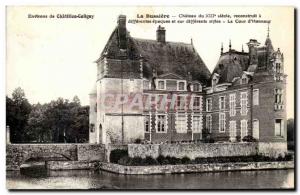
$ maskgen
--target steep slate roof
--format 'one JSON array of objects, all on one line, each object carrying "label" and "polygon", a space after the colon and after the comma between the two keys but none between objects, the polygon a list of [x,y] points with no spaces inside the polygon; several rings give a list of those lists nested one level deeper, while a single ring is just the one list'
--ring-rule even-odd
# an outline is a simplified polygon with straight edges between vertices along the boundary
[{"label": "steep slate roof", "polygon": [[[128,46],[128,58],[130,59],[137,60],[141,58],[144,59],[144,65],[143,67],[144,77],[149,78],[155,77],[153,76],[153,69],[158,76],[162,74],[169,73],[174,73],[186,79],[189,71],[194,79],[192,80],[196,80],[206,83],[210,77],[210,72],[199,55],[196,51],[192,44],[183,43],[179,42],[168,42],[162,43],[155,40],[141,39],[132,37],[127,30]],[[114,59],[118,59],[119,50],[118,45],[118,29],[116,28],[111,35],[100,57],[96,62],[98,62],[104,55],[108,58]]]},{"label": "steep slate roof", "polygon": [[[248,53],[244,52],[240,52],[233,50],[227,52],[222,54],[219,59],[212,74],[217,73],[220,75],[218,84],[219,83],[232,82],[233,78],[237,77],[241,77],[244,71],[252,72],[256,72],[258,67],[268,67],[270,59],[274,52],[273,47],[271,40],[268,36],[265,42],[265,45],[262,46],[257,48],[257,52],[258,64],[249,66],[249,57]],[[211,84],[210,82],[208,86],[212,85]]]},{"label": "steep slate roof", "polygon": [[221,55],[213,72],[214,73],[212,74],[217,73],[220,75],[218,84],[219,83],[232,82],[233,78],[242,76],[243,71],[246,71],[248,67],[248,62],[249,60],[248,53],[235,51],[236,50],[232,50],[229,52],[227,52]]}]

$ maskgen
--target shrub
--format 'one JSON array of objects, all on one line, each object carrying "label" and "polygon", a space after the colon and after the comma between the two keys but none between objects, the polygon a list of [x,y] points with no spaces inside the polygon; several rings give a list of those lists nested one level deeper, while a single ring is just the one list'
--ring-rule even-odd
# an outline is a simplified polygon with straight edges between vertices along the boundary
[{"label": "shrub", "polygon": [[135,158],[131,158],[129,164],[133,166],[137,166],[142,165],[142,163],[143,159],[140,157],[133,157]]},{"label": "shrub", "polygon": [[257,140],[250,135],[246,135],[248,136],[243,137],[242,141],[247,142],[257,142]]},{"label": "shrub", "polygon": [[166,159],[168,160],[169,164],[173,165],[180,164],[181,164],[181,159],[174,157],[167,156]]},{"label": "shrub", "polygon": [[140,144],[141,144],[142,140],[138,138],[134,140],[136,141],[133,143]]},{"label": "shrub", "polygon": [[169,162],[167,158],[161,155],[159,156],[158,156],[157,160],[159,164],[164,165],[169,164]]},{"label": "shrub", "polygon": [[142,165],[158,165],[159,164],[157,160],[152,158],[153,157],[148,156],[144,159],[142,159]]},{"label": "shrub", "polygon": [[116,150],[112,150],[110,154],[110,162],[113,163],[118,163],[118,162],[122,157],[127,156],[128,156],[128,152],[127,150],[119,149],[114,149]]},{"label": "shrub", "polygon": [[122,158],[118,160],[118,164],[125,165],[130,165],[131,158],[127,156],[123,156]]},{"label": "shrub", "polygon": [[293,155],[291,153],[287,153],[284,158],[285,161],[291,161],[293,159]]},{"label": "shrub", "polygon": [[182,164],[187,164],[191,163],[191,162],[190,158],[186,157],[183,157],[181,160]]}]

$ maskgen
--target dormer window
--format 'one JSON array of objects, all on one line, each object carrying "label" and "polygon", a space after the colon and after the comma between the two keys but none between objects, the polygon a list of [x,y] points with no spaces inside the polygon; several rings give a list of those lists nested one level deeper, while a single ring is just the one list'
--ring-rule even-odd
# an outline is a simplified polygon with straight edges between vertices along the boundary
[{"label": "dormer window", "polygon": [[247,78],[242,78],[242,84],[247,84]]},{"label": "dormer window", "polygon": [[246,74],[244,73],[241,78],[240,83],[241,84],[247,84],[248,82],[248,78]]},{"label": "dormer window", "polygon": [[143,83],[143,89],[145,90],[149,90],[150,88],[150,82],[148,80],[144,80]]},{"label": "dormer window", "polygon": [[217,79],[215,77],[212,81],[212,86],[215,87],[217,83]]},{"label": "dormer window", "polygon": [[219,78],[218,79],[219,75],[216,73],[214,73],[212,80],[212,88],[215,88],[218,82]]},{"label": "dormer window", "polygon": [[201,91],[201,85],[197,83],[196,83],[194,84],[193,85],[193,91],[197,92]]},{"label": "dormer window", "polygon": [[158,89],[160,90],[164,90],[165,88],[165,81],[161,80],[159,81],[158,82]]},{"label": "dormer window", "polygon": [[179,82],[178,83],[178,90],[180,91],[184,91],[185,89],[185,82],[181,81]]}]

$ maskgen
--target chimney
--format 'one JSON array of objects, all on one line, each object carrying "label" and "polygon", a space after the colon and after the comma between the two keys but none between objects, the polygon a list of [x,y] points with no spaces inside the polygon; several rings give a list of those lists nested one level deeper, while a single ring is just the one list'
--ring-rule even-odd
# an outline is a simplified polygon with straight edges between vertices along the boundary
[{"label": "chimney", "polygon": [[159,25],[156,32],[156,38],[158,42],[160,42],[165,43],[165,28],[160,26],[161,25]]},{"label": "chimney", "polygon": [[260,43],[256,41],[258,40],[253,39],[249,39],[251,40],[247,43],[249,50],[249,57],[250,65],[254,64],[258,64],[257,49],[257,48],[260,44]]},{"label": "chimney", "polygon": [[127,45],[126,28],[126,16],[124,15],[119,15],[118,20],[118,31],[119,47],[121,49],[127,49]]}]

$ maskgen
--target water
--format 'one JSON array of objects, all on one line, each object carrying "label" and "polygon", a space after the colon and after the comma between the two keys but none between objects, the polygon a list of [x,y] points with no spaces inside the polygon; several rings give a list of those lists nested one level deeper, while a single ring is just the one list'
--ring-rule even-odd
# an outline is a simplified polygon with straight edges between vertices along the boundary
[{"label": "water", "polygon": [[157,175],[122,175],[101,171],[79,170],[57,171],[48,171],[42,166],[35,166],[37,167],[23,169],[20,171],[7,171],[7,188],[12,189],[275,189],[285,189],[294,187],[294,169],[284,170],[252,171],[227,172],[211,173],[177,174]]}]

